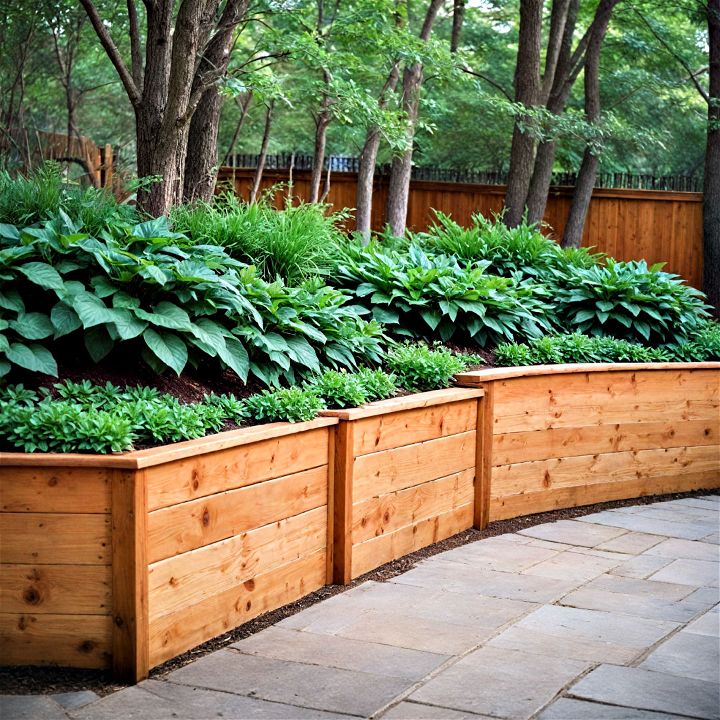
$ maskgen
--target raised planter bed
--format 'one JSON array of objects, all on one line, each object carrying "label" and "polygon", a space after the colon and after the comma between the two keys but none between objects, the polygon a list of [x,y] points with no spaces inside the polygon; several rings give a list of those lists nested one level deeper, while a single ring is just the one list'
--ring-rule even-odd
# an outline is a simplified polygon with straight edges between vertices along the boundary
[{"label": "raised planter bed", "polygon": [[478,415],[482,412],[483,390],[468,388],[452,388],[375,402],[359,408],[326,411],[322,414],[339,419],[335,442],[334,537],[334,581],[345,583],[387,562],[453,535],[473,525],[475,472],[478,451],[477,438]]},{"label": "raised planter bed", "polygon": [[0,614],[0,640],[3,664],[52,664],[90,668],[112,667],[115,676],[135,680],[146,677],[149,669],[262,613],[298,599],[329,582],[328,496],[335,417],[295,424],[281,423],[229,432],[187,442],[113,456],[1,453],[0,458],[0,526],[2,610]]},{"label": "raised planter bed", "polygon": [[539,366],[489,369],[464,373],[456,377],[460,385],[483,388],[487,421],[481,433],[482,460],[478,475],[481,523],[556,509],[640,496],[720,487],[720,362],[699,363],[591,364]]}]

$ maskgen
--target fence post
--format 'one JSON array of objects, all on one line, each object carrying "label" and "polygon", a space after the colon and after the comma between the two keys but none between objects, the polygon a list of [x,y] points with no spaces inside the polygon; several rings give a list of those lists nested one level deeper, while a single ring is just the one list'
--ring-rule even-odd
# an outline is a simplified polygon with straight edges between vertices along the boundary
[{"label": "fence post", "polygon": [[476,434],[476,467],[474,501],[474,528],[483,529],[489,524],[489,510],[492,468],[493,431],[494,417],[494,382],[483,383],[484,396],[478,399],[478,404]]}]

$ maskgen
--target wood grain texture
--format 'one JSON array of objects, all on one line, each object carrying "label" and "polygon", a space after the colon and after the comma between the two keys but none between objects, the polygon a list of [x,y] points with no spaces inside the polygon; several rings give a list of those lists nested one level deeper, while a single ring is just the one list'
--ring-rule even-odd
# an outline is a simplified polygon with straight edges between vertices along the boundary
[{"label": "wood grain texture", "polygon": [[0,560],[4,563],[37,564],[101,565],[111,563],[111,547],[110,516],[101,514],[35,513],[0,513]]},{"label": "wood grain texture", "polygon": [[392,448],[461,433],[475,429],[476,418],[477,398],[440,405],[413,409],[360,419],[355,422],[353,453],[358,456]]},{"label": "wood grain texture", "polygon": [[0,607],[5,612],[12,613],[90,615],[108,615],[111,611],[111,567],[107,565],[18,565],[0,565]]},{"label": "wood grain texture", "polygon": [[492,467],[494,460],[494,444],[493,439],[494,425],[493,421],[495,409],[494,400],[494,383],[489,383],[485,388],[485,395],[478,403],[476,442],[476,454],[475,465],[476,469],[474,507],[474,527],[484,529],[489,521],[489,507],[491,491],[492,473]]},{"label": "wood grain texture", "polygon": [[443,437],[362,456],[355,459],[353,473],[353,502],[417,485],[470,468],[474,468],[476,448],[475,430],[455,435]]},{"label": "wood grain texture", "polygon": [[396,531],[369,539],[354,546],[353,555],[352,576],[356,578],[386,563],[457,534],[473,526],[473,503],[470,502],[437,515],[417,521]]},{"label": "wood grain texture", "polygon": [[68,513],[108,513],[110,509],[110,471],[102,468],[86,468],[46,467],[29,467],[0,468],[0,507],[3,512]]},{"label": "wood grain texture", "polygon": [[355,422],[342,420],[337,426],[334,447],[333,536],[333,582],[337,584],[346,584],[351,580],[352,570],[352,507],[354,495],[354,456],[353,451]]},{"label": "wood grain texture", "polygon": [[352,524],[352,539],[354,545],[377,536],[391,533],[422,520],[440,515],[447,511],[472,502],[474,494],[474,467],[463,471],[402,490],[365,500],[353,505]]},{"label": "wood grain texture", "polygon": [[148,627],[148,570],[147,547],[147,486],[145,471],[116,470],[113,475],[112,484],[112,666],[114,678],[136,682],[147,677],[149,670]]},{"label": "wood grain texture", "polygon": [[226,632],[263,613],[270,611],[294,601],[320,588],[325,584],[326,564],[325,550],[319,550],[311,555],[302,557],[287,565],[275,568],[250,580],[230,588],[219,594],[207,596],[197,604],[185,606],[174,613],[162,616],[153,621],[150,626],[150,664],[155,666],[211,638]]},{"label": "wood grain texture", "polygon": [[287,518],[327,504],[328,465],[324,465],[313,469],[201,498],[151,512],[148,518],[148,559],[150,563],[222,540],[261,526]]},{"label": "wood grain texture", "polygon": [[230,588],[249,582],[256,576],[326,548],[327,517],[326,508],[322,507],[294,517],[275,522],[231,538],[149,565],[149,601],[151,622],[159,617],[179,611],[186,606],[197,604],[205,598],[220,594]]},{"label": "wood grain texture", "polygon": [[107,615],[81,615],[23,614],[0,612],[0,665],[54,665],[85,668],[109,668],[111,660],[111,617]]},{"label": "wood grain texture", "polygon": [[148,470],[148,506],[151,511],[229,490],[235,489],[327,464],[328,429],[320,428],[258,442],[168,463]]}]

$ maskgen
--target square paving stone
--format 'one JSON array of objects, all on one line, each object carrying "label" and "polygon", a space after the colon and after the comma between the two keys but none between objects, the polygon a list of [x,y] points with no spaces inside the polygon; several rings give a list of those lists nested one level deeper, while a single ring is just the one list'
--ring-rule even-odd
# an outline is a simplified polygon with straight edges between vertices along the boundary
[{"label": "square paving stone", "polygon": [[421,704],[413,702],[403,701],[386,712],[379,717],[395,720],[495,720],[488,716],[473,714],[437,706]]},{"label": "square paving stone", "polygon": [[0,695],[0,719],[5,720],[67,720],[67,716],[62,707],[48,696],[40,695]]},{"label": "square paving stone", "polygon": [[478,714],[517,720],[523,720],[530,717],[552,699],[558,691],[587,668],[588,664],[580,661],[486,646],[471,653],[411,694],[408,699]]},{"label": "square paving stone", "polygon": [[415,568],[393,579],[394,584],[412,585],[440,589],[444,591],[463,594],[478,594],[491,597],[505,598],[537,603],[553,601],[579,585],[581,581],[564,580],[524,574],[499,572],[490,570],[478,570],[459,563],[442,562],[437,559],[432,565],[426,564]]},{"label": "square paving stone", "polygon": [[538,716],[538,720],[684,720],[681,716],[623,707],[608,705],[569,698],[559,698]]},{"label": "square paving stone", "polygon": [[580,584],[598,576],[615,567],[622,562],[622,556],[614,553],[612,558],[601,557],[570,551],[565,551],[550,559],[537,564],[523,571],[524,574],[565,580]]},{"label": "square paving stone", "polygon": [[282,627],[315,632],[332,634],[355,622],[366,610],[357,606],[350,599],[345,597],[347,593],[335,596],[316,604],[280,621],[277,625]]},{"label": "square paving stone", "polygon": [[674,560],[667,558],[645,554],[641,554],[624,561],[607,572],[611,574],[630,578],[645,579]]},{"label": "square paving stone", "polygon": [[594,525],[591,520],[592,516],[588,516],[583,519],[588,521],[581,524],[574,520],[561,520],[520,530],[519,534],[526,535],[530,537],[573,545],[592,547],[624,534],[623,530],[610,528],[600,525]]},{"label": "square paving stone", "polygon": [[684,628],[684,632],[702,635],[708,635],[716,638],[720,638],[720,615],[716,606],[714,609],[704,614]]},{"label": "square paving stone", "polygon": [[94,692],[86,690],[82,691],[53,694],[50,697],[64,708],[67,709],[73,709],[81,707],[99,699],[99,696]]},{"label": "square paving stone", "polygon": [[483,540],[453,549],[442,554],[442,560],[462,563],[466,563],[478,568],[508,572],[517,572],[556,555],[559,550],[554,550],[509,542],[499,543],[487,543]]},{"label": "square paving stone", "polygon": [[222,691],[292,705],[353,715],[370,716],[412,686],[412,681],[406,679],[386,677],[380,675],[242,654],[232,650],[220,650],[165,676],[170,682]]},{"label": "square paving stone", "polygon": [[596,546],[597,549],[634,555],[637,555],[662,542],[663,538],[660,536],[637,532],[629,532],[600,544]]},{"label": "square paving stone", "polygon": [[278,659],[379,674],[385,676],[419,680],[447,660],[448,656],[342,637],[325,635],[276,627],[270,627],[262,631],[229,646],[246,654]]},{"label": "square paving stone", "polygon": [[597,589],[645,597],[658,598],[670,601],[677,601],[689,596],[693,592],[690,586],[675,583],[663,582],[646,579],[639,579],[623,577],[611,574],[603,574],[587,583],[586,588],[591,589]]},{"label": "square paving stone", "polygon": [[712,562],[701,560],[679,559],[674,561],[649,577],[649,580],[682,584],[698,587],[719,587],[719,581],[720,567],[717,562]]},{"label": "square paving stone", "polygon": [[622,667],[611,665],[602,665],[592,671],[567,692],[574,697],[605,703],[711,720],[716,720],[720,711],[720,686],[700,680],[650,671],[634,667]]},{"label": "square paving stone", "polygon": [[366,614],[356,623],[342,630],[337,634],[343,637],[365,640],[370,642],[383,643],[393,646],[446,655],[459,655],[486,640],[493,635],[496,629],[466,624],[449,623],[429,618],[420,618],[406,615],[399,610],[393,613],[387,612],[371,612]]},{"label": "square paving stone", "polygon": [[720,531],[715,531],[701,538],[700,542],[711,544],[720,545]]},{"label": "square paving stone", "polygon": [[651,556],[659,556],[672,559],[692,559],[718,562],[720,559],[720,548],[715,547],[702,542],[674,538],[667,539],[647,550],[645,554]]},{"label": "square paving stone", "polygon": [[221,692],[160,681],[148,680],[136,686],[116,692],[78,710],[70,712],[72,720],[209,720],[213,718],[252,720],[302,720],[306,719],[331,720],[351,717],[347,715],[330,713]]},{"label": "square paving stone", "polygon": [[681,631],[656,648],[639,666],[644,669],[703,680],[710,682],[720,682],[720,645],[717,636],[701,635]]},{"label": "square paving stone", "polygon": [[709,509],[715,509],[720,511],[720,496],[715,495],[713,496],[706,496],[694,498],[685,498],[671,502],[672,504],[676,504],[680,506],[687,506],[704,508]]},{"label": "square paving stone", "polygon": [[570,607],[598,610],[635,616],[650,619],[671,621],[681,623],[688,622],[706,607],[706,603],[698,602],[692,602],[686,598],[676,602],[654,597],[632,595],[583,587],[570,593],[561,599],[559,603]]},{"label": "square paving stone", "polygon": [[631,514],[615,513],[611,511],[603,511],[603,512],[583,517],[577,518],[577,522],[597,524],[637,532],[694,540],[699,540],[714,529],[707,524],[699,522],[677,522],[647,517],[641,513]]}]

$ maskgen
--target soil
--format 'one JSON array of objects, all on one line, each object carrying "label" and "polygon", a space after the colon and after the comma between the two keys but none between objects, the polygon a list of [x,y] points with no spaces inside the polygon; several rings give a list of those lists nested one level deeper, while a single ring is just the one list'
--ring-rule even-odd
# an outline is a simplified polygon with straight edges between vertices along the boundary
[{"label": "soil", "polygon": [[[594,505],[558,510],[491,523],[483,530],[469,529],[452,537],[386,564],[358,578],[346,586],[336,585],[327,586],[295,602],[258,617],[167,662],[151,671],[150,678],[159,678],[197,659],[258,632],[321,601],[350,589],[367,581],[385,582],[413,568],[419,561],[437,554],[484,538],[515,532],[535,525],[579,517],[612,508],[649,504],[660,501],[708,495],[711,491],[693,492],[648,496],[640,498],[600,503]],[[69,668],[21,666],[23,667],[0,668],[0,694],[47,694],[91,690],[103,697],[126,686],[113,681],[107,672]]]}]

